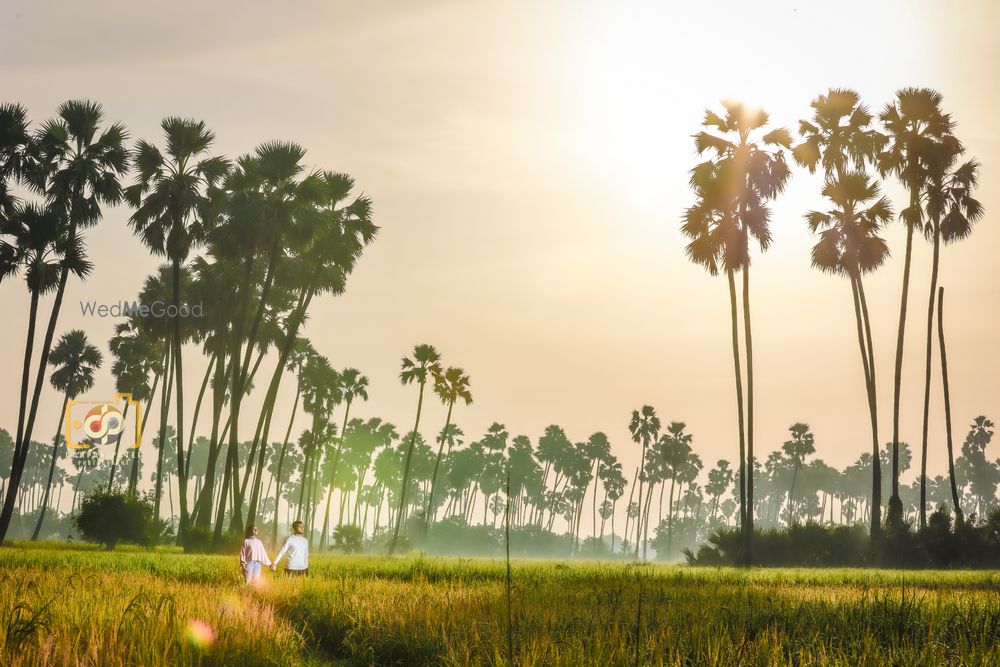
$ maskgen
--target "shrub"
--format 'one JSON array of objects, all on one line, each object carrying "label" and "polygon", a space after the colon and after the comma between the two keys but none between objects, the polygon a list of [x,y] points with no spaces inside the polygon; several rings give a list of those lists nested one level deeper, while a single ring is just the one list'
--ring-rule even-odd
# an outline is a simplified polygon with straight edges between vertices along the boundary
[{"label": "shrub", "polygon": [[142,546],[151,546],[158,541],[165,528],[163,523],[154,517],[152,503],[148,495],[140,497],[126,494],[97,492],[90,494],[84,499],[78,512],[74,518],[74,523],[86,540],[102,544],[110,551],[120,542],[136,544]]},{"label": "shrub", "polygon": [[363,537],[363,531],[359,526],[353,525],[339,525],[334,530],[334,548],[342,550],[345,553],[360,553],[362,549]]}]

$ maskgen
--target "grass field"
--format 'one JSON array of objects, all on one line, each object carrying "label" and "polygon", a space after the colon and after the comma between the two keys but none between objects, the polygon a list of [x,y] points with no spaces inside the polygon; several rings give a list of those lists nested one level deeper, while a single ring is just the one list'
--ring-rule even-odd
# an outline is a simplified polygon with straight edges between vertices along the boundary
[{"label": "grass field", "polygon": [[[285,580],[270,575],[259,590],[241,584],[235,557],[185,555],[174,551],[120,550],[112,553],[81,547],[17,545],[0,551],[0,665],[52,664],[153,665],[182,663],[232,665],[285,664],[397,664],[500,665],[509,664],[505,564],[500,561],[450,559],[314,556],[309,580]],[[697,569],[675,566],[518,561],[513,564],[512,649],[515,665],[769,665],[773,664],[930,665],[1000,665],[1000,572],[771,569],[767,570]]]}]

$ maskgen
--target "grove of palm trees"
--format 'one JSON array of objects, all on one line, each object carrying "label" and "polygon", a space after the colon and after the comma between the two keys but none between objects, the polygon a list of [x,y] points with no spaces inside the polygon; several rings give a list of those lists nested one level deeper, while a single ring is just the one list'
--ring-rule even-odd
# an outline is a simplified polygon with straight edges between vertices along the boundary
[{"label": "grove of palm trees", "polygon": [[1000,665],[1000,449],[997,445],[997,225],[997,108],[1000,5],[981,0],[952,5],[904,2],[770,3],[545,2],[301,3],[11,3],[0,11],[0,304],[0,665],[615,665]]},{"label": "grove of palm trees", "polygon": [[[870,541],[854,555],[855,562],[920,563],[910,552],[923,549],[927,565],[939,557],[919,545],[932,513],[971,564],[993,554],[1000,462],[988,459],[993,422],[978,415],[957,454],[948,399],[943,294],[936,267],[940,246],[968,237],[984,210],[974,196],[979,165],[965,151],[938,92],[905,88],[876,115],[851,90],[833,89],[816,98],[796,134],[770,126],[767,114],[732,101],[706,113],[694,146],[703,159],[690,169],[694,202],[681,217],[688,258],[728,280],[739,439],[729,458],[705,462],[685,424],[644,404],[627,420],[632,442],[613,443],[603,431],[587,435],[552,423],[540,434],[521,433],[498,420],[482,435],[462,430],[462,407],[474,402],[472,375],[428,344],[418,344],[400,363],[399,382],[416,387],[415,421],[409,431],[378,417],[362,370],[335,367],[301,333],[315,299],[337,298],[378,233],[373,203],[347,175],[306,167],[304,147],[269,141],[236,158],[213,154],[214,134],[199,120],[165,118],[160,140],[135,140],[95,102],[72,100],[60,106],[53,119],[34,126],[19,104],[3,106],[4,282],[23,279],[31,296],[17,428],[5,432],[7,457],[1,530],[10,537],[73,536],[73,513],[91,493],[148,494],[163,535],[189,551],[225,550],[248,524],[264,524],[273,541],[295,519],[303,520],[313,545],[364,551],[499,554],[502,524],[509,524],[515,554],[678,560],[683,553],[753,564],[753,534],[807,524],[830,527],[867,525]],[[811,260],[817,270],[849,279],[871,426],[870,450],[842,471],[822,462],[823,437],[801,422],[763,458],[755,439],[750,266],[774,242],[770,209],[797,168],[826,174],[821,195],[829,208],[802,214],[815,237]],[[872,319],[864,284],[892,252],[880,233],[899,218],[907,238],[899,328],[906,324],[911,242],[920,231],[934,247],[927,341],[923,437],[916,480],[901,486],[899,477],[916,464],[909,444],[880,439]],[[166,303],[162,317],[126,312],[103,354],[80,329],[56,336],[66,282],[88,277],[86,234],[112,205],[126,207],[139,244],[167,263],[137,286],[136,303]],[[65,403],[89,389],[106,355],[118,391],[143,402],[147,447],[69,449],[63,445]],[[937,355],[943,365],[949,467],[935,476],[927,472],[930,363]],[[38,404],[50,396],[65,402],[51,446],[34,442]],[[185,402],[183,361],[201,354],[205,370]],[[898,178],[909,194],[908,206],[896,206],[881,192],[880,179]],[[639,456],[635,471],[622,464],[619,452],[634,447]],[[295,395],[290,413],[274,409],[280,393]],[[442,423],[431,422],[428,409],[439,403],[446,413]],[[188,302],[204,307],[201,317],[184,316]]]}]

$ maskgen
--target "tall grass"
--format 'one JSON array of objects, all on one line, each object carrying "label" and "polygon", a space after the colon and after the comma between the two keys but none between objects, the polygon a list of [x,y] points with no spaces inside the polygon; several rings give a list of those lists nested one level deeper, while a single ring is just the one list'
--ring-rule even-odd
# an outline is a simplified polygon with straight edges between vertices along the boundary
[{"label": "tall grass", "polygon": [[[0,664],[298,664],[335,661],[346,664],[545,665],[642,665],[827,664],[1000,664],[1000,575],[996,572],[772,569],[747,570],[536,561],[314,556],[308,580],[269,577],[264,588],[249,591],[239,580],[235,558],[136,551],[126,553],[17,547],[0,549]],[[216,634],[212,643],[198,643],[191,622],[202,621]],[[516,602],[516,632],[512,629],[509,566]]]}]

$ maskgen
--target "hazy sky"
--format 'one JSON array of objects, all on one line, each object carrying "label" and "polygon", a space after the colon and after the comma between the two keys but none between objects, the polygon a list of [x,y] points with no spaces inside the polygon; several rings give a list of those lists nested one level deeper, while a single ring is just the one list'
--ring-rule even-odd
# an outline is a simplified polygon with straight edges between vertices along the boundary
[{"label": "hazy sky", "polygon": [[[269,139],[303,143],[311,166],[350,173],[373,200],[380,234],[351,277],[346,295],[314,302],[306,334],[336,367],[355,366],[371,377],[371,400],[355,414],[388,418],[403,430],[411,428],[416,391],[397,382],[399,357],[425,341],[471,375],[475,404],[457,408],[455,418],[471,439],[496,420],[535,439],[549,423],[559,423],[576,441],[604,429],[630,475],[639,459],[626,427],[631,410],[650,402],[665,420],[686,421],[708,468],[721,456],[735,461],[736,427],[726,284],[685,260],[679,227],[682,210],[692,202],[686,173],[696,161],[691,140],[705,108],[729,96],[766,107],[776,122],[794,128],[814,97],[832,86],[854,87],[876,112],[904,85],[940,89],[961,137],[983,166],[979,196],[988,214],[969,239],[941,253],[956,440],[976,414],[1000,414],[1000,319],[997,315],[1000,155],[997,5],[989,0],[862,2],[467,2],[36,2],[5,0],[0,5],[0,101],[23,103],[38,122],[66,99],[84,97],[102,102],[109,118],[127,123],[133,138],[159,139],[158,123],[166,114],[199,117],[218,133],[217,150],[234,157]],[[869,448],[869,426],[848,282],[811,270],[804,211],[821,206],[818,179],[799,170],[774,210],[774,248],[754,261],[752,275],[758,447],[762,457],[782,444],[792,421],[812,424],[820,457],[841,467]],[[156,264],[126,226],[128,210],[116,208],[87,238],[95,270],[86,283],[70,282],[58,331],[81,327],[105,349],[115,321],[81,317],[79,301],[132,299]],[[882,442],[891,439],[892,364],[902,265],[902,227],[897,222],[888,232],[894,259],[867,282],[874,321]],[[902,439],[919,444],[930,245],[917,240],[902,413]],[[0,331],[0,424],[14,431],[27,306],[23,281],[0,284],[5,326]],[[943,417],[936,361],[930,468],[943,471]],[[35,438],[51,439],[61,398],[46,386]],[[191,405],[204,363],[193,347],[184,362]],[[426,411],[425,434],[441,428],[445,410],[435,403]],[[103,371],[94,397],[112,393],[111,375]],[[902,201],[897,183],[886,186],[897,205]]]}]

